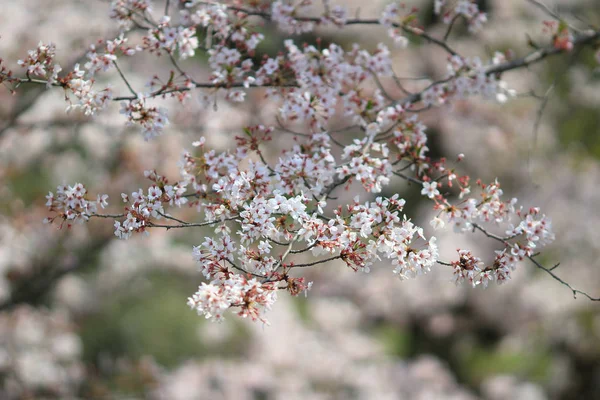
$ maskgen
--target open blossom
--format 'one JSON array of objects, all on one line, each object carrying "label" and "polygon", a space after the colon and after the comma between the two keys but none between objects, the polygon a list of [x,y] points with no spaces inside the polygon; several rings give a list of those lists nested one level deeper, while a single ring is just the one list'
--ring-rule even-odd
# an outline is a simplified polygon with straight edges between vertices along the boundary
[{"label": "open blossom", "polygon": [[434,181],[432,182],[423,182],[423,188],[421,192],[421,194],[428,197],[432,199],[439,195],[440,193],[438,189],[437,190],[438,183]]},{"label": "open blossom", "polygon": [[96,203],[103,209],[107,207],[108,205],[107,198],[108,200],[108,195],[104,194],[98,194]]},{"label": "open blossom", "polygon": [[442,229],[445,227],[445,223],[441,218],[437,217],[434,217],[430,222],[430,224],[435,230]]},{"label": "open blossom", "polygon": [[279,67],[277,60],[272,58],[269,58],[266,63],[262,66],[262,68],[265,74],[269,76],[274,74],[278,69]]},{"label": "open blossom", "polygon": [[126,115],[129,125],[138,125],[142,128],[142,132],[146,140],[156,136],[160,135],[165,127],[169,122],[166,109],[161,107],[148,106],[144,97],[142,94],[138,94],[137,98],[133,100],[121,103],[121,109],[120,113]]}]

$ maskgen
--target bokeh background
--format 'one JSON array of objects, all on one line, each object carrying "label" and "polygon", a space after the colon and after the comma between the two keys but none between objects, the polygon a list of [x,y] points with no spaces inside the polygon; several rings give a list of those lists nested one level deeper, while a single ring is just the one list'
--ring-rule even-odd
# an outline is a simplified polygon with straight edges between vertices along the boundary
[{"label": "bokeh background", "polygon": [[[122,242],[114,237],[110,221],[94,221],[67,231],[43,224],[45,195],[62,183],[84,182],[92,193],[109,193],[113,211],[119,212],[121,193],[147,186],[142,171],[153,168],[174,180],[178,175],[177,161],[181,151],[204,134],[210,147],[225,150],[241,126],[272,121],[275,105],[266,103],[260,91],[249,92],[249,102],[236,106],[220,100],[217,111],[201,102],[199,91],[183,106],[167,101],[171,124],[164,136],[146,143],[136,129],[125,127],[117,104],[95,119],[66,111],[63,92],[24,85],[15,95],[0,87],[0,399],[70,398],[235,399],[600,399],[600,305],[573,293],[530,264],[522,264],[509,283],[484,290],[453,286],[446,266],[411,281],[394,280],[390,266],[379,265],[366,276],[336,264],[306,272],[315,283],[308,298],[281,296],[268,316],[270,327],[229,315],[222,324],[206,322],[184,305],[202,279],[191,257],[191,247],[201,243],[209,230],[158,231]],[[540,258],[548,266],[562,262],[556,273],[579,289],[600,296],[600,71],[592,48],[575,51],[503,77],[520,96],[502,105],[474,98],[422,113],[433,156],[466,154],[461,170],[488,182],[498,176],[508,196],[517,196],[525,206],[539,206],[553,218],[557,240]],[[114,38],[119,28],[108,17],[108,0],[0,0],[0,57],[12,66],[41,40],[57,44],[59,62],[67,71],[98,38]],[[483,31],[473,36],[457,25],[450,42],[462,55],[489,58],[493,51],[511,49],[519,56],[531,50],[531,43],[549,44],[541,22],[551,18],[525,0],[479,0],[490,20]],[[394,70],[401,77],[443,76],[447,54],[412,37],[409,49],[394,51]],[[546,4],[577,27],[600,26],[600,9],[596,0],[546,0]],[[172,65],[143,55],[120,64],[133,86],[141,90],[154,73],[168,73]],[[318,30],[324,41],[359,42],[371,50],[386,35],[383,27]],[[493,253],[492,243],[472,236],[437,232],[444,260],[454,256],[456,247],[471,248],[483,255]],[[384,190],[387,195],[397,192],[409,202],[408,215],[424,226],[432,215],[431,204],[420,199],[418,188],[396,183]],[[420,7],[419,16],[431,34],[442,36],[446,27],[432,14],[433,0],[406,0],[407,5]],[[339,1],[364,18],[378,16],[386,2]],[[268,24],[261,28],[267,38],[258,53],[276,55],[285,39]],[[180,64],[196,78],[209,76],[204,53]],[[111,83],[122,94],[127,90],[113,70],[98,77],[99,84]],[[280,135],[271,143],[270,158],[290,144],[291,136]],[[542,95],[554,86],[535,133]],[[405,81],[407,89],[422,89],[424,81]],[[155,14],[158,18],[165,4],[156,0]],[[316,36],[306,35],[297,40],[314,42]],[[182,210],[182,216],[193,219],[193,212]]]}]

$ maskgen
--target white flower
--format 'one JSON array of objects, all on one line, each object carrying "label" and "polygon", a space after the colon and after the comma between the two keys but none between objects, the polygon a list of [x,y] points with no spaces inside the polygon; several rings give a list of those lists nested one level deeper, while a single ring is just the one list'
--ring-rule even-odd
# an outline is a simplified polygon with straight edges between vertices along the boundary
[{"label": "white flower", "polygon": [[103,195],[98,194],[97,199],[97,203],[104,209],[107,205],[108,207],[108,201],[107,203],[108,195],[106,194],[101,194]]},{"label": "white flower", "polygon": [[423,188],[421,192],[422,195],[425,195],[431,199],[435,198],[436,196],[440,194],[440,193],[437,189],[438,183],[434,181],[430,182],[423,182]]},{"label": "white flower", "polygon": [[437,217],[434,217],[430,222],[430,224],[435,230],[442,229],[445,227],[445,223],[441,218]]}]

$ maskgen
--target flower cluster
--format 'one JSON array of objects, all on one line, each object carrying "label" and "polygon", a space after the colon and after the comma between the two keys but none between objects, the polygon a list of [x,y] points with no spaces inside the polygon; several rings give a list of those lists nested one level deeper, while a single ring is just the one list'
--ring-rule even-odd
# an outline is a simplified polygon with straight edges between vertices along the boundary
[{"label": "flower cluster", "polygon": [[511,237],[515,237],[523,235],[525,236],[526,244],[523,248],[529,257],[538,246],[544,246],[554,241],[555,237],[554,233],[552,231],[552,224],[550,218],[540,213],[540,209],[537,207],[531,208],[526,214],[521,210],[517,210],[516,214],[523,220],[515,227],[507,231],[506,234]]},{"label": "flower cluster", "polygon": [[310,32],[314,29],[314,22],[310,21],[303,21],[295,18],[296,15],[302,11],[299,11],[313,4],[311,0],[305,0],[298,2],[299,4],[294,5],[294,0],[278,1],[273,2],[271,7],[272,19],[278,24],[278,28],[289,34],[300,34]]},{"label": "flower cluster", "polygon": [[[474,0],[460,0],[454,4],[455,7],[443,13],[443,19],[444,23],[449,24],[453,23],[455,19],[462,16],[468,21],[469,27],[469,31],[474,32],[480,30],[483,24],[487,22],[487,14],[480,11],[476,1]],[[446,4],[448,0],[435,0],[434,7],[434,12],[439,15]]]},{"label": "flower cluster", "polygon": [[[424,105],[440,105],[446,103],[451,97],[460,98],[465,98],[471,96],[481,96],[487,99],[492,99],[500,102],[504,102],[515,95],[514,91],[507,88],[505,82],[501,81],[493,74],[487,73],[489,65],[484,65],[479,57],[469,58],[463,58],[459,56],[451,56],[447,65],[447,75],[443,82],[432,86],[423,92],[422,97]],[[492,65],[499,63],[499,61],[504,59],[503,54],[497,53],[493,60]]]},{"label": "flower cluster", "polygon": [[[389,151],[385,143],[370,143],[372,137],[365,137],[363,140],[355,139],[353,144],[345,147],[342,159],[351,159],[348,163],[341,166],[337,169],[338,177],[353,176],[362,184],[366,191],[376,193],[381,192],[382,186],[386,186],[389,182],[392,174],[392,166],[388,159]],[[371,153],[379,153],[382,157],[373,157]]]},{"label": "flower cluster", "polygon": [[63,221],[67,221],[68,225],[76,221],[80,223],[88,220],[91,215],[96,214],[98,207],[104,208],[108,205],[107,201],[108,195],[104,194],[99,194],[95,200],[91,200],[87,198],[87,190],[82,183],[77,183],[72,186],[62,185],[58,186],[56,190],[56,195],[51,191],[46,197],[47,200],[46,205],[50,212],[57,214],[53,217],[44,219],[45,223],[49,223],[54,222],[57,217]]},{"label": "flower cluster", "polygon": [[[215,33],[221,37],[228,37],[233,29],[233,24],[230,23],[230,18],[228,14],[226,5],[219,3],[212,3],[208,4],[197,0],[192,0],[185,3],[186,9],[181,10],[181,15],[183,24],[188,26],[199,25],[205,28],[211,26]],[[245,29],[241,27],[240,29]]]},{"label": "flower cluster", "polygon": [[107,107],[113,97],[112,89],[109,87],[99,91],[93,90],[94,81],[92,79],[88,80],[84,79],[85,71],[79,69],[79,64],[75,64],[74,70],[70,75],[71,79],[68,80],[67,86],[70,91],[70,96],[65,97],[69,104],[67,111],[74,109],[81,109],[85,115],[93,115],[97,112]]},{"label": "flower cluster", "polygon": [[[388,28],[388,35],[393,39],[396,46],[400,48],[405,48],[408,44],[408,40],[405,36],[401,35],[401,31],[400,26],[402,22],[400,20],[400,15],[402,11],[405,7],[404,4],[400,4],[393,2],[386,6],[379,20],[380,24]],[[408,19],[405,16],[404,19]]]},{"label": "flower cluster", "polygon": [[144,15],[145,12],[152,12],[152,0],[112,0],[109,14],[110,18],[118,21],[120,27],[124,30],[132,29],[135,25],[135,19],[136,15]]},{"label": "flower cluster", "polygon": [[[496,281],[500,284],[510,278],[510,272],[516,268],[516,264],[528,257],[532,257],[538,249],[551,243],[555,239],[550,218],[540,213],[540,209],[535,207],[530,209],[526,212],[521,208],[516,208],[517,199],[513,198],[508,201],[503,201],[501,197],[503,193],[497,181],[487,185],[479,183],[481,190],[479,200],[472,197],[467,199],[456,205],[451,205],[448,200],[440,196],[444,200],[437,203],[436,208],[441,209],[439,215],[430,222],[434,228],[443,228],[447,222],[451,224],[456,232],[464,232],[479,230],[503,244],[503,249],[496,251],[494,262],[488,267],[478,258],[474,257],[469,250],[459,250],[459,260],[452,263],[455,271],[455,282],[459,283],[466,280],[475,287],[480,284],[485,288],[490,281]],[[508,225],[505,238],[490,233],[482,227],[486,224],[493,224],[497,226],[504,223]],[[425,181],[422,194],[426,194],[426,187],[430,190],[431,186]],[[516,226],[511,221],[515,218],[521,219]],[[467,186],[463,193],[467,193],[471,190]]]},{"label": "flower cluster", "polygon": [[108,40],[104,45],[104,52],[99,54],[98,47],[103,44],[101,40],[97,45],[91,45],[89,51],[86,55],[89,61],[83,66],[87,71],[88,76],[92,77],[99,71],[105,72],[112,68],[117,59],[116,53],[118,49],[124,54],[128,56],[132,56],[137,52],[141,51],[143,49],[138,46],[132,47],[126,46],[128,39],[122,35],[113,40]]},{"label": "flower cluster", "polygon": [[142,132],[146,140],[161,134],[164,128],[169,122],[166,109],[162,107],[148,106],[145,98],[142,94],[138,94],[136,99],[126,102],[121,102],[121,114],[126,115],[129,125],[138,125],[142,128]]},{"label": "flower cluster", "polygon": [[145,171],[146,178],[153,182],[147,189],[147,195],[141,188],[136,192],[132,192],[130,196],[124,193],[120,194],[124,203],[130,203],[125,209],[125,214],[126,218],[122,223],[116,220],[114,224],[115,232],[115,236],[121,239],[128,239],[135,232],[140,232],[147,233],[146,229],[151,226],[150,218],[159,219],[170,216],[166,215],[162,204],[180,207],[187,203],[188,199],[184,196],[187,186],[178,182],[173,185],[169,185],[167,179],[153,171]]},{"label": "flower cluster", "polygon": [[331,6],[330,0],[323,0],[322,2],[325,8],[325,12],[321,19],[321,23],[325,25],[331,23],[339,27],[342,27],[346,24],[348,12],[347,9],[339,5]]},{"label": "flower cluster", "polygon": [[54,61],[56,49],[55,45],[51,43],[47,44],[40,42],[35,50],[30,50],[27,57],[23,60],[18,60],[18,64],[27,70],[27,75],[41,77],[47,80],[47,88],[57,82],[58,73],[63,70],[58,63],[57,65]]},{"label": "flower cluster", "polygon": [[[480,184],[481,191],[479,200],[473,197],[462,200],[458,205],[452,205],[445,197],[437,204],[437,208],[441,210],[439,216],[442,219],[453,226],[455,231],[460,232],[465,232],[473,229],[474,224],[481,223],[493,223],[498,224],[504,222],[509,222],[510,217],[516,215],[515,211],[516,197],[504,202],[501,198],[503,192],[498,182],[496,181],[488,185]],[[432,186],[437,192],[437,181],[430,184],[424,183],[423,194],[433,198],[438,195],[431,196]],[[463,195],[470,193],[470,187],[464,187],[461,191]]]},{"label": "flower cluster", "polygon": [[511,276],[511,272],[515,270],[516,264],[524,259],[523,253],[517,245],[512,249],[505,249],[496,251],[496,255],[492,264],[487,266],[477,257],[473,256],[471,252],[467,250],[457,250],[459,254],[459,260],[451,262],[454,269],[454,282],[458,285],[466,281],[474,287],[480,285],[485,289],[492,282],[496,281],[499,285],[505,283]]},{"label": "flower cluster", "polygon": [[239,315],[244,318],[249,317],[253,320],[260,320],[266,323],[266,320],[260,316],[265,310],[269,310],[277,297],[277,291],[274,283],[261,283],[254,278],[248,279],[236,274],[225,274],[223,280],[208,284],[202,283],[197,292],[192,295],[188,300],[188,305],[200,315],[204,315],[208,319],[215,321],[222,321],[224,312],[231,307],[240,307]]},{"label": "flower cluster", "polygon": [[[279,109],[280,115],[284,121],[288,120],[306,122],[316,131],[322,130],[328,120],[338,112],[336,105],[340,103],[344,104],[344,113],[348,116],[353,115],[356,123],[367,125],[369,121],[360,117],[380,103],[362,93],[360,89],[361,84],[366,81],[369,76],[380,77],[388,77],[392,75],[390,52],[386,45],[380,44],[372,54],[357,46],[346,52],[339,45],[333,44],[320,51],[313,46],[305,46],[302,50],[291,40],[287,40],[285,44],[287,52],[286,57],[290,68],[293,72],[296,84],[301,88],[297,90],[290,90],[283,100],[283,106]],[[273,73],[278,67],[279,63],[266,61],[265,65],[271,64]],[[267,81],[263,77],[259,76],[260,82]],[[264,68],[266,74],[268,68]]]},{"label": "flower cluster", "polygon": [[473,256],[469,250],[464,250],[458,249],[457,251],[459,255],[459,260],[452,263],[454,270],[454,278],[456,285],[466,280],[474,287],[482,282],[483,287],[487,287],[487,283],[490,279],[483,280],[481,276],[482,274],[483,262],[477,257]]},{"label": "flower cluster", "polygon": [[199,47],[199,42],[196,36],[196,31],[194,27],[182,27],[184,26],[174,27],[170,26],[170,17],[164,16],[157,27],[149,30],[148,34],[143,39],[144,44],[143,48],[157,55],[161,55],[162,51],[172,55],[177,50],[181,59],[195,56],[195,50]]},{"label": "flower cluster", "polygon": [[27,69],[27,79],[18,79],[11,76],[12,72],[7,70],[2,66],[2,80],[13,82],[33,82],[33,77],[41,77],[48,88],[59,85],[65,89],[65,99],[69,104],[66,109],[67,112],[73,109],[81,109],[85,115],[92,115],[108,106],[114,95],[110,87],[99,90],[93,90],[94,79],[85,79],[86,71],[89,78],[100,70],[106,71],[116,61],[115,51],[119,45],[124,52],[131,54],[136,50],[127,48],[123,45],[127,40],[121,37],[112,41],[107,41],[107,53],[99,55],[95,52],[95,47],[91,46],[87,56],[90,61],[85,64],[87,70],[81,70],[79,64],[74,65],[74,70],[62,77],[57,76],[63,70],[55,61],[55,46],[51,44],[44,44],[40,42],[36,50],[30,50],[26,59],[17,61],[19,65]]},{"label": "flower cluster", "polygon": [[[273,168],[259,161],[250,162],[247,169],[240,169],[242,159],[260,151],[251,137],[265,137],[272,129],[261,127],[247,127],[248,137],[238,141],[247,149],[236,153],[206,151],[203,138],[194,144],[202,152],[199,157],[187,152],[181,161],[181,180],[171,187],[165,178],[150,170],[145,176],[153,182],[145,193],[142,189],[122,197],[128,204],[123,215],[124,221],[115,221],[115,236],[126,239],[136,232],[145,233],[152,227],[189,226],[214,226],[216,236],[206,238],[202,244],[194,248],[193,253],[201,271],[210,284],[204,284],[190,301],[192,306],[207,317],[220,320],[226,308],[239,306],[241,315],[260,319],[261,312],[270,308],[276,290],[286,290],[295,296],[309,287],[303,281],[289,276],[289,271],[338,259],[354,270],[369,271],[377,260],[388,259],[394,268],[393,272],[403,279],[426,273],[438,259],[436,238],[425,239],[422,229],[400,214],[405,203],[398,195],[388,198],[380,197],[372,202],[361,203],[358,198],[344,209],[335,209],[332,217],[326,216],[328,194],[336,187],[361,172],[364,181],[368,172],[336,170],[328,136],[323,134],[314,135],[294,151],[286,152]],[[181,206],[189,201],[204,217],[204,222],[191,224],[171,217],[164,208],[168,206]],[[387,155],[380,143],[371,143],[365,148]],[[302,255],[309,251],[317,260],[306,264]],[[369,130],[371,142],[377,132]],[[380,179],[375,184],[388,184]]]}]

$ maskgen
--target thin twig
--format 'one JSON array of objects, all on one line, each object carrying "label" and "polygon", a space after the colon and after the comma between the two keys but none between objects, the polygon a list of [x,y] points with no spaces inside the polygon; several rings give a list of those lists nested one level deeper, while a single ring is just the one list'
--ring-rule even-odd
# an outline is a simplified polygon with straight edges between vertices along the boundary
[{"label": "thin twig", "polygon": [[415,183],[420,185],[424,184],[422,183],[424,182],[416,178],[408,176],[400,172],[396,171],[394,171],[393,174],[402,178],[410,182]]},{"label": "thin twig", "polygon": [[136,100],[138,97],[137,92],[133,89],[131,85],[126,78],[118,65],[116,61],[113,60],[113,64],[117,70],[120,76],[126,85],[129,90],[135,98]]},{"label": "thin twig", "polygon": [[600,301],[600,297],[595,298],[591,296],[587,293],[580,290],[574,288],[568,283],[562,279],[551,271],[560,265],[558,264],[553,267],[549,269],[543,266],[536,260],[531,256],[526,257],[538,268],[542,270],[548,274],[553,278],[571,290],[575,299],[578,293],[593,301]]},{"label": "thin twig", "polygon": [[341,258],[341,255],[337,255],[328,258],[308,263],[298,264],[294,264],[287,266],[290,268],[302,268],[309,267],[324,263],[335,260]]},{"label": "thin twig", "polygon": [[455,23],[461,16],[461,14],[456,14],[452,19],[443,38],[443,39],[445,43],[448,39],[453,27]]},{"label": "thin twig", "polygon": [[[566,23],[566,21],[559,15],[551,9],[545,4],[540,1],[536,0],[528,0],[528,1],[542,10],[547,14],[555,19],[560,22]],[[566,25],[572,30],[576,32],[580,32],[581,30],[569,24]]]},{"label": "thin twig", "polygon": [[543,114],[549,100],[551,94],[555,87],[555,82],[553,82],[547,90],[542,98],[540,106],[536,114],[536,118],[534,123],[533,132],[533,139],[530,147],[528,152],[527,161],[529,176],[532,177],[532,154],[536,146],[538,138],[540,125],[542,120]]},{"label": "thin twig", "polygon": [[[421,29],[404,24],[395,23],[391,24],[394,28],[401,29],[406,33],[410,33],[423,38],[429,42],[435,44],[443,49],[451,55],[459,55],[456,51],[451,48],[448,44],[441,40],[431,36]],[[247,15],[255,16],[259,16],[270,21],[272,18],[271,14],[267,12],[246,9],[240,7],[230,6],[229,9],[235,11],[241,12]],[[380,25],[380,21],[377,19],[364,19],[357,18],[353,19],[348,19],[344,25]],[[321,17],[304,17],[296,16],[295,19],[299,21],[306,22],[321,23]]]}]

